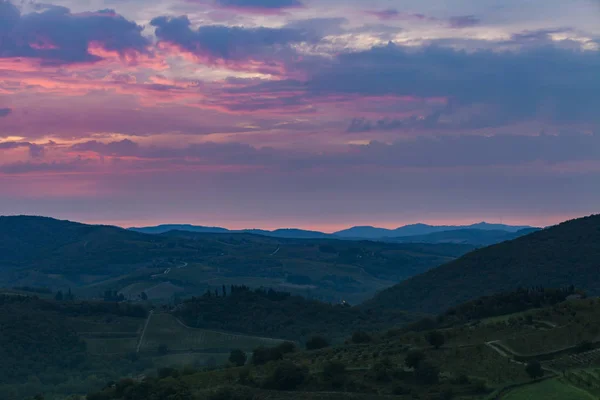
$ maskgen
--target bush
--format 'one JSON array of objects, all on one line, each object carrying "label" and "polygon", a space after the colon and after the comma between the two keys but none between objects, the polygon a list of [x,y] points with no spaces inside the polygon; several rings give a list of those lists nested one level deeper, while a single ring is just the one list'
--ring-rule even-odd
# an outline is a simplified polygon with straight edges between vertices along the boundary
[{"label": "bush", "polygon": [[238,382],[242,385],[252,385],[255,383],[254,378],[251,373],[251,371],[249,368],[245,368],[241,370],[240,371],[238,377]]},{"label": "bush", "polygon": [[312,336],[306,343],[306,349],[309,350],[316,350],[325,348],[329,347],[329,343],[327,339],[321,336]]},{"label": "bush", "polygon": [[262,365],[267,363],[271,361],[277,361],[283,359],[283,354],[280,348],[276,347],[277,348],[268,348],[261,346],[253,350],[252,361],[253,365]]},{"label": "bush", "polygon": [[416,369],[425,358],[425,354],[422,351],[418,350],[412,350],[407,353],[404,363],[405,362],[406,367]]},{"label": "bush", "polygon": [[445,342],[445,338],[443,334],[443,333],[434,330],[430,332],[426,335],[426,339],[430,345],[437,349],[439,349]]},{"label": "bush", "polygon": [[351,341],[356,344],[362,344],[371,342],[372,338],[369,334],[365,332],[359,331],[360,332],[355,332],[352,336]]},{"label": "bush", "polygon": [[542,368],[540,362],[536,360],[529,362],[526,367],[526,371],[528,375],[529,375],[531,379],[535,379],[543,376],[544,373]]},{"label": "bush", "polygon": [[287,354],[292,353],[296,351],[296,344],[292,342],[286,341],[277,346],[277,348],[281,353],[282,354]]},{"label": "bush", "polygon": [[342,363],[338,361],[329,361],[324,364],[323,372],[322,374],[324,382],[335,388],[339,388],[343,386],[345,382],[346,378],[346,366]]},{"label": "bush", "polygon": [[416,368],[414,373],[415,381],[420,384],[425,385],[429,385],[438,383],[439,379],[439,369],[431,364],[427,363],[428,362],[421,361]]},{"label": "bush", "polygon": [[371,371],[373,375],[374,379],[380,382],[387,382],[391,380],[394,376],[395,370],[391,362],[388,358],[385,358],[380,361],[376,363],[373,367]]},{"label": "bush", "polygon": [[234,349],[236,350],[232,350],[229,357],[229,361],[233,364],[239,367],[245,365],[247,361],[247,356],[245,352],[239,349]]},{"label": "bush", "polygon": [[166,368],[162,368],[158,369],[157,374],[159,379],[163,379],[169,377],[177,378],[179,376],[179,372],[177,370],[173,368],[165,367]]},{"label": "bush", "polygon": [[298,366],[290,361],[281,361],[276,367],[265,383],[265,387],[268,388],[278,390],[294,390],[303,383],[304,383],[308,376],[308,368],[304,366]]}]

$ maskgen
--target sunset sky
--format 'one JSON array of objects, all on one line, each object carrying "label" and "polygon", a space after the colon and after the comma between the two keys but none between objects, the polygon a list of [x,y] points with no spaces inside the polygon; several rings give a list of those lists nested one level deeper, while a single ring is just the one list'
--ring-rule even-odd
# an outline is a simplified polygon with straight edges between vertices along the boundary
[{"label": "sunset sky", "polygon": [[52,4],[0,0],[0,215],[31,214],[124,226],[166,223],[189,223],[240,228],[296,227],[331,231],[354,225],[397,226],[415,222],[444,223],[499,222],[544,225],[600,211],[600,2],[596,0],[239,0],[50,0]]}]

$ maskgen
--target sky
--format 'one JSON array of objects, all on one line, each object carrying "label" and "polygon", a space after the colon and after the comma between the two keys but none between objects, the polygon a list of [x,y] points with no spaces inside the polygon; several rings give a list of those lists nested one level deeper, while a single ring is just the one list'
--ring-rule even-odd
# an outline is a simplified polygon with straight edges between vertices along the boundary
[{"label": "sky", "polygon": [[600,0],[589,0],[283,0],[52,0],[48,3],[0,0],[0,215],[30,214],[121,226],[184,223],[242,228],[294,227],[332,231],[354,225],[394,227],[410,223],[456,224],[486,221],[544,226],[600,211]]}]

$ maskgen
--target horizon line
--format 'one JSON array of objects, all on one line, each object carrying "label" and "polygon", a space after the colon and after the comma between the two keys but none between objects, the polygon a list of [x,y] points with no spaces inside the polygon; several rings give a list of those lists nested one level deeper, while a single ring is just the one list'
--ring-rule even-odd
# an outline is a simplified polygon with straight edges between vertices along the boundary
[{"label": "horizon line", "polygon": [[[583,217],[568,217],[560,219],[555,219],[551,224],[530,224],[523,222],[488,222],[494,220],[476,219],[465,219],[460,221],[451,222],[447,221],[433,222],[426,220],[419,222],[406,223],[397,225],[387,224],[375,224],[371,225],[359,224],[355,225],[341,224],[323,224],[330,226],[322,230],[313,225],[303,227],[299,226],[282,224],[283,225],[263,224],[259,223],[250,228],[245,228],[227,227],[227,223],[220,225],[216,225],[212,223],[176,222],[157,222],[151,221],[135,223],[131,221],[89,220],[54,216],[30,214],[1,214],[0,216],[10,217],[21,216],[38,217],[42,217],[73,222],[91,225],[97,225],[112,226],[127,229],[155,227],[169,225],[184,225],[196,227],[213,228],[219,228],[231,231],[258,230],[270,231],[279,230],[297,230],[312,231],[327,234],[334,234],[341,231],[359,227],[393,230],[401,228],[420,224],[438,227],[442,226],[453,227],[467,227],[478,224],[501,225],[519,227],[543,228],[561,223],[571,219]],[[338,226],[334,229],[332,225]]]}]

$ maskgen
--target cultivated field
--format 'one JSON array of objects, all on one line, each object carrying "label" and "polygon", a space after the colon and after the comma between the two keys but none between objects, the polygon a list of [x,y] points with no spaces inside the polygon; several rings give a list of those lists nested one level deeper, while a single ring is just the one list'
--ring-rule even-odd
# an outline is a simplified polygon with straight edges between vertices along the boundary
[{"label": "cultivated field", "polygon": [[584,391],[558,379],[550,379],[544,381],[515,389],[502,398],[504,400],[534,400],[538,399],[549,400],[592,400],[597,398]]},{"label": "cultivated field", "polygon": [[169,351],[174,352],[227,352],[233,349],[237,348],[250,351],[259,346],[274,346],[282,342],[281,340],[240,335],[190,328],[184,325],[172,315],[164,313],[152,315],[142,341],[141,351],[156,351],[160,345],[166,345]]}]

